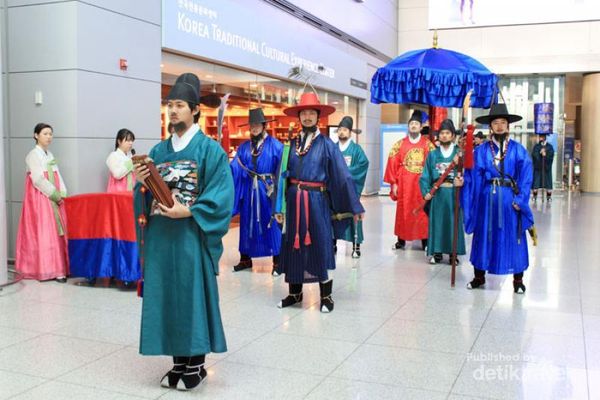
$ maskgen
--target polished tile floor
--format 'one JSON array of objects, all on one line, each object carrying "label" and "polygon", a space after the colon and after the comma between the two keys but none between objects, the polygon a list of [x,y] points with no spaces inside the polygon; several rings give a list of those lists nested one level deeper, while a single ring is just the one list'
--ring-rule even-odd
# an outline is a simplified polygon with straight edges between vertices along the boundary
[{"label": "polished tile floor", "polygon": [[237,228],[228,233],[219,281],[223,318],[230,352],[208,356],[208,380],[191,394],[161,388],[157,381],[171,367],[168,357],[142,357],[137,353],[141,302],[133,292],[77,286],[74,278],[66,284],[25,281],[0,291],[0,399],[191,399],[600,399],[600,197],[557,194],[552,204],[536,204],[535,212],[540,239],[538,248],[531,247],[531,267],[525,278],[528,290],[525,296],[513,295],[511,278],[490,277],[486,290],[469,291],[464,288],[473,273],[466,259],[458,269],[456,289],[449,288],[450,267],[446,264],[430,266],[416,241],[405,251],[392,251],[394,206],[388,198],[363,198],[367,211],[365,226],[367,240],[361,260],[351,260],[349,246],[340,243],[334,282],[335,311],[328,315],[318,312],[318,285],[306,286],[303,306],[280,310],[274,305],[288,290],[282,278],[271,278],[269,259],[256,260],[254,271],[231,273],[231,266],[237,262]]}]

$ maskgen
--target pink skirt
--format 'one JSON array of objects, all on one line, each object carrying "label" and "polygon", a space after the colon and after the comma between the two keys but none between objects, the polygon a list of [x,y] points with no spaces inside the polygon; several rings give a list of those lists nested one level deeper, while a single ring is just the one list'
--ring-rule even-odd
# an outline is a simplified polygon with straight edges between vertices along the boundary
[{"label": "pink skirt", "polygon": [[[65,235],[60,236],[52,205],[52,201],[36,188],[33,184],[29,173],[25,180],[25,191],[16,244],[16,270],[27,279],[47,280],[68,275],[69,271],[67,230],[66,229],[66,216],[64,204],[59,204],[59,215]],[[55,171],[55,182],[59,185],[59,174]],[[56,187],[59,192],[61,187]]]},{"label": "pink skirt", "polygon": [[[111,193],[112,192],[117,192],[132,191],[133,187],[128,189],[128,175],[120,179],[115,179],[109,172],[109,179],[108,183],[107,192]],[[135,185],[135,175],[131,172],[131,178],[132,186]]]}]

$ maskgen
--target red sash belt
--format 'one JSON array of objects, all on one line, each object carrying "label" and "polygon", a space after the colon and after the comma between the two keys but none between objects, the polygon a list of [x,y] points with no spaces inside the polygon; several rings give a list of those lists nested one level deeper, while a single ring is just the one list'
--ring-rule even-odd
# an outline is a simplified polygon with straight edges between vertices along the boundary
[{"label": "red sash belt", "polygon": [[294,243],[294,249],[300,249],[300,235],[299,237],[300,223],[301,197],[303,199],[305,212],[306,230],[304,241],[304,245],[308,246],[312,244],[309,229],[309,223],[310,213],[308,191],[319,191],[323,192],[326,191],[326,185],[322,182],[314,182],[302,181],[294,179],[290,179],[290,183],[297,186],[296,199],[296,231]]}]

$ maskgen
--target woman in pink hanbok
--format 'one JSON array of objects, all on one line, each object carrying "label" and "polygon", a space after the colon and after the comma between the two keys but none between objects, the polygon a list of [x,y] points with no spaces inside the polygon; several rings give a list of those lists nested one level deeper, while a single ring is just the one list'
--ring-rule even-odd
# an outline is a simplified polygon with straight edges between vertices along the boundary
[{"label": "woman in pink hanbok", "polygon": [[111,152],[106,161],[106,163],[110,171],[107,192],[133,191],[133,186],[135,182],[135,176],[133,170],[133,164],[131,160],[133,143],[135,139],[134,133],[127,129],[120,129],[117,134],[115,141],[115,151]]},{"label": "woman in pink hanbok", "polygon": [[66,277],[69,272],[66,223],[66,214],[63,200],[67,194],[67,190],[60,172],[55,158],[48,149],[52,141],[54,131],[50,125],[43,123],[38,123],[34,129],[35,148],[29,152],[26,158],[26,173],[24,195],[22,210],[16,244],[16,269],[25,279],[49,280],[54,279],[62,283],[66,282]]}]

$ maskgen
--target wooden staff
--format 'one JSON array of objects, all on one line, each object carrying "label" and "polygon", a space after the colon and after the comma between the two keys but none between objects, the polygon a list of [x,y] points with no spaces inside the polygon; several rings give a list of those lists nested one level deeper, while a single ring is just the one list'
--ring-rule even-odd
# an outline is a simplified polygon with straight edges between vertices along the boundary
[{"label": "wooden staff", "polygon": [[[454,187],[455,191],[454,217],[453,234],[453,241],[451,259],[451,287],[455,287],[455,282],[457,259],[458,231],[459,217],[460,207],[459,209],[460,191],[460,187]],[[464,152],[459,156],[457,166],[457,172],[456,177],[460,173],[462,177],[464,165],[468,168],[473,168],[473,139],[474,125],[467,125],[464,146]],[[463,123],[466,123],[472,91],[469,91],[465,97],[463,104]]]},{"label": "wooden staff", "polygon": [[[540,151],[540,155],[542,159],[541,172],[541,176],[542,196],[542,203],[544,203],[545,199],[546,192],[545,185],[545,143],[542,147]],[[541,154],[542,151],[544,151],[544,154]]]},{"label": "wooden staff", "polygon": [[[453,241],[451,259],[451,287],[455,287],[455,280],[457,260],[458,229],[459,220],[459,216],[460,208],[459,210],[460,189],[462,188],[454,186],[454,198],[455,202],[454,207],[454,214],[453,237]],[[459,159],[456,170],[457,172],[456,177],[460,173],[462,177],[463,167],[462,156],[459,156]]]}]

